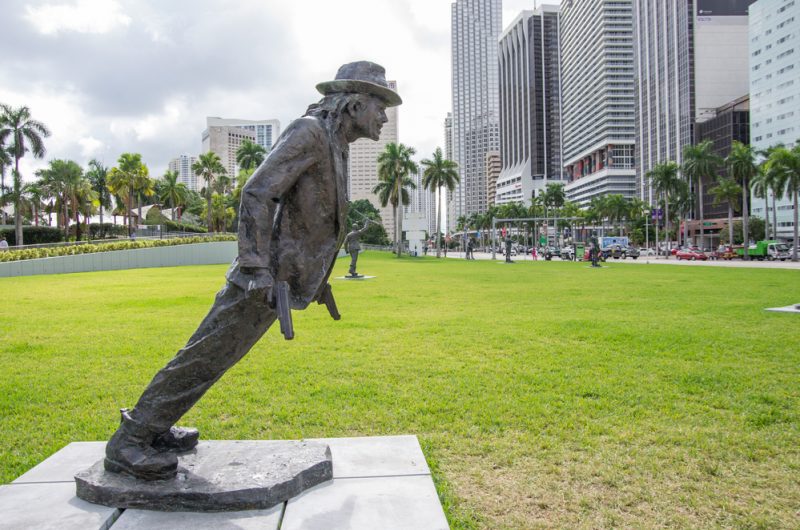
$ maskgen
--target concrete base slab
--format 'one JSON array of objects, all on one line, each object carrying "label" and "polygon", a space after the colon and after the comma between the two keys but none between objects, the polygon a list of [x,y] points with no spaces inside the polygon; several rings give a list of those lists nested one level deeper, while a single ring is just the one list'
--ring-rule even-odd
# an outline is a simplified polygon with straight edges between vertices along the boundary
[{"label": "concrete base slab", "polygon": [[449,526],[440,506],[433,483],[428,476],[406,476],[399,477],[352,479],[336,479],[332,482],[314,488],[289,501],[281,530],[326,530],[335,529],[368,530],[376,529],[389,530],[447,530]]},{"label": "concrete base slab", "polygon": [[771,308],[764,309],[767,311],[778,312],[795,313],[800,314],[800,304],[795,304],[783,307]]},{"label": "concrete base slab", "polygon": [[259,509],[266,509],[286,501],[307,489],[332,478],[331,451],[325,443],[305,441],[279,441],[263,444],[234,441],[200,442],[195,450],[179,455],[177,477],[167,480],[143,481],[124,474],[105,471],[103,459],[75,476],[78,497],[94,503],[121,508],[142,508],[150,510],[214,512]]},{"label": "concrete base slab", "polygon": [[0,486],[0,530],[23,530],[27,529],[46,530],[80,530],[93,529],[105,530],[110,528],[121,512],[120,510],[86,502],[75,497],[75,488],[73,483],[39,483],[35,484],[16,484]]},{"label": "concrete base slab", "polygon": [[[326,444],[330,447],[334,479],[307,491],[289,502],[291,511],[284,502],[270,509],[210,513],[150,511],[135,509],[118,510],[86,503],[75,496],[74,474],[89,467],[103,457],[105,442],[76,442],[68,445],[20,477],[9,486],[0,487],[0,529],[55,528],[59,530],[108,530],[141,528],[178,530],[229,529],[344,529],[447,528],[446,518],[439,502],[428,467],[415,435],[359,438],[337,438],[310,440]],[[67,510],[82,506],[112,515],[103,521],[82,520],[72,525],[67,518],[62,520],[58,510]],[[60,494],[49,493],[10,502],[4,499],[7,488],[60,487]],[[269,450],[269,446],[280,441],[236,441],[251,450]],[[329,507],[331,516],[327,518],[319,508],[306,508],[306,494],[317,504],[322,503]],[[55,514],[48,519],[45,514]]]},{"label": "concrete base slab", "polygon": [[285,502],[266,510],[255,510],[232,512],[206,513],[180,512],[160,512],[132,509],[125,510],[123,514],[113,526],[113,530],[178,530],[182,529],[201,530],[279,530],[284,512]]},{"label": "concrete base slab", "polygon": [[363,280],[372,279],[376,277],[374,276],[364,275],[360,275],[355,277],[351,276],[347,276],[337,277],[334,279],[343,280]]}]

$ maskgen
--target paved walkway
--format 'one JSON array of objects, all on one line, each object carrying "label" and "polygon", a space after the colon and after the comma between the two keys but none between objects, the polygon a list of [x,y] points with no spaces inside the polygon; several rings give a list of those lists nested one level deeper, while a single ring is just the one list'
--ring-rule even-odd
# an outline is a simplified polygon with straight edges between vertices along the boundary
[{"label": "paved walkway", "polygon": [[[784,261],[744,261],[739,259],[730,261],[722,260],[693,261],[678,260],[673,257],[669,258],[650,256],[648,257],[642,256],[637,259],[609,259],[607,263],[612,264],[616,263],[625,264],[649,264],[706,267],[756,268],[777,269],[787,269],[800,270],[800,262]],[[514,255],[512,259],[517,262],[533,262],[531,255]],[[475,260],[491,260],[491,253],[474,252]],[[464,259],[464,253],[449,251],[446,258]],[[503,260],[504,256],[498,253],[495,260]],[[542,257],[538,261],[546,262]],[[554,262],[561,260],[554,258]]]}]

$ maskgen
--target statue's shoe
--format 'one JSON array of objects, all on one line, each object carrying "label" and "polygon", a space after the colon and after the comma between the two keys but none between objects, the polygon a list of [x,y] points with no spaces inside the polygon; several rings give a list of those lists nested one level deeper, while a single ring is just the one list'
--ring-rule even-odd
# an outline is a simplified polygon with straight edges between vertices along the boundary
[{"label": "statue's shoe", "polygon": [[145,426],[132,419],[127,410],[122,409],[122,421],[119,428],[106,445],[106,457],[103,465],[107,471],[118,473],[124,473],[143,480],[162,480],[174,478],[177,471],[178,458],[173,452],[154,448],[152,444],[156,436]]},{"label": "statue's shoe", "polygon": [[173,426],[170,430],[157,436],[151,445],[158,450],[165,450],[179,452],[191,451],[198,444],[199,436],[199,431],[194,428],[188,428]]}]

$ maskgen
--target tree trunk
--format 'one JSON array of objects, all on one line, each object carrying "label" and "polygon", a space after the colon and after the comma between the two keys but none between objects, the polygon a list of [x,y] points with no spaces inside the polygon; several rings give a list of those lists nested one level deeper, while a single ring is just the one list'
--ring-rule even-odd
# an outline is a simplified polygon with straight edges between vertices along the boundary
[{"label": "tree trunk", "polygon": [[765,195],[764,199],[765,201],[765,239],[767,240],[771,239],[770,236],[770,230],[769,209],[768,190],[764,190]]},{"label": "tree trunk", "polygon": [[132,217],[133,195],[133,190],[129,190],[128,196],[126,202],[128,203],[126,204],[128,211],[127,210],[128,219],[128,237],[131,237],[133,231],[132,228]]},{"label": "tree trunk", "polygon": [[792,261],[797,262],[798,260],[798,247],[800,231],[799,220],[800,222],[800,216],[798,210],[798,190],[796,187],[793,191],[794,205],[793,219],[794,223],[793,232],[794,230],[793,252]]},{"label": "tree trunk", "polygon": [[671,254],[671,243],[670,226],[669,207],[668,208],[669,199],[666,195],[665,204],[665,214],[666,218],[665,221],[665,229],[667,242],[666,247],[666,259],[669,259]]},{"label": "tree trunk", "polygon": [[778,234],[777,214],[777,210],[776,197],[775,190],[773,190],[773,204],[772,208],[773,212],[773,226],[774,236],[777,240]]},{"label": "tree trunk", "polygon": [[21,210],[20,207],[20,197],[21,179],[18,168],[19,160],[16,156],[15,159],[15,172],[13,178],[13,182],[15,197],[14,201],[15,217],[15,229],[16,245],[21,246],[24,244],[23,235]]},{"label": "tree trunk", "polygon": [[700,240],[699,247],[704,247],[704,227],[703,223],[704,219],[703,188],[703,181],[702,175],[698,178],[699,196],[699,206],[700,228]]},{"label": "tree trunk", "polygon": [[438,260],[441,256],[441,246],[442,242],[441,233],[441,215],[442,211],[441,198],[441,186],[439,186],[437,191],[436,214],[435,240],[436,252],[436,256]]},{"label": "tree trunk", "polygon": [[212,197],[209,189],[209,193],[207,199],[207,224],[209,233],[214,232],[212,221]]},{"label": "tree trunk", "polygon": [[733,247],[733,239],[734,235],[733,224],[733,205],[729,201],[728,216],[729,239],[729,244]]}]

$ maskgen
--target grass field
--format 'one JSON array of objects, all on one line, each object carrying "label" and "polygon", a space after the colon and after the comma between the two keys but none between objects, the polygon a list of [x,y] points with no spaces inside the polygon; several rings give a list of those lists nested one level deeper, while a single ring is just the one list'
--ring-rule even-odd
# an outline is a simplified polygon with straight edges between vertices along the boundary
[{"label": "grass field", "polygon": [[[799,271],[656,266],[620,264],[592,271],[583,263],[538,262],[509,265],[487,261],[400,259],[373,251],[359,259],[359,272],[378,276],[365,282],[333,281],[342,321],[332,321],[322,305],[295,314],[295,341],[284,342],[276,326],[200,402],[181,423],[199,427],[205,439],[251,439],[418,434],[453,528],[800,528],[800,318],[796,315],[763,312],[763,308],[800,302]],[[6,483],[71,441],[108,439],[118,421],[118,407],[133,405],[143,388],[195,329],[223,281],[224,265],[0,279],[4,302],[0,308],[0,482]],[[340,259],[335,276],[345,274],[347,262]]]}]

